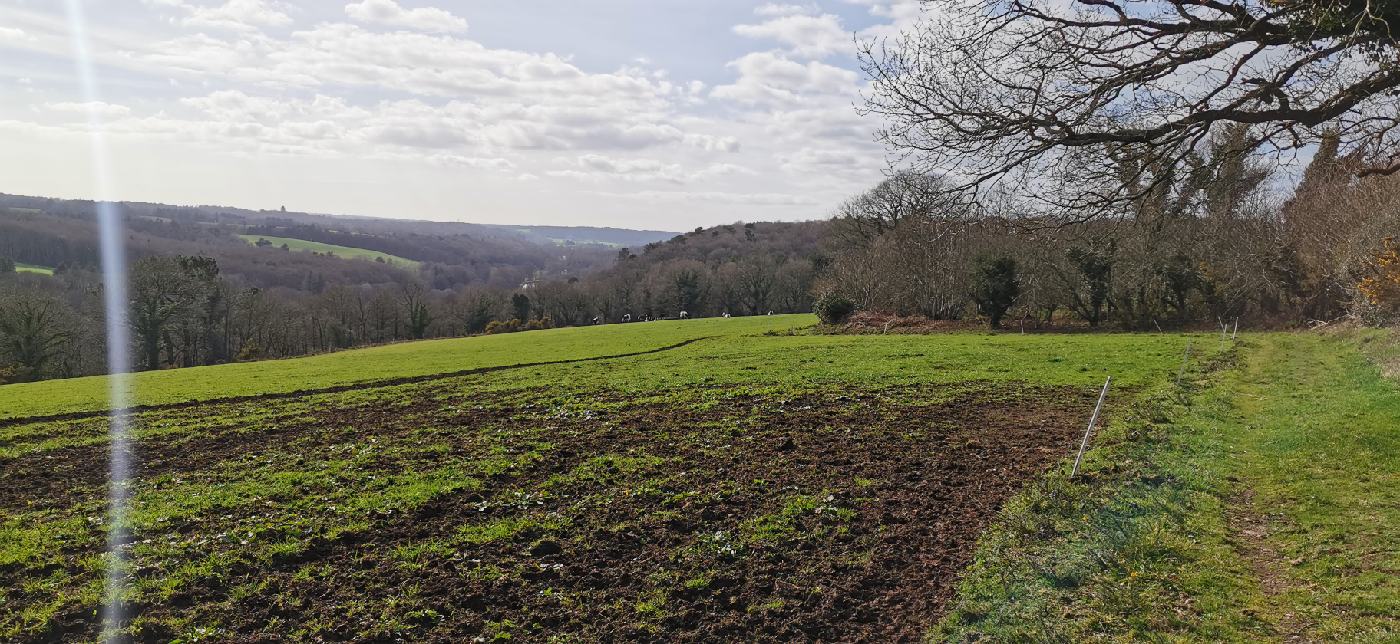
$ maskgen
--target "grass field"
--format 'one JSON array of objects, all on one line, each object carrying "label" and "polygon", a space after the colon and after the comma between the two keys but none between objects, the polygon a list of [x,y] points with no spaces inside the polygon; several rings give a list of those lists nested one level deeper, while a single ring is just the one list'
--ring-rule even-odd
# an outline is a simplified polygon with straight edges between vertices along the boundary
[{"label": "grass field", "polygon": [[16,263],[16,272],[26,272],[47,275],[54,275],[54,269],[50,267],[21,263]]},{"label": "grass field", "polygon": [[[808,316],[766,316],[762,317],[655,322],[582,328],[564,328],[524,333],[403,343],[290,359],[138,373],[131,380],[131,398],[135,405],[155,405],[333,387],[352,383],[530,363],[571,360],[650,350],[702,337],[729,334],[745,335],[809,325],[815,320]],[[104,376],[0,386],[0,419],[107,410],[108,382]]]},{"label": "grass field", "polygon": [[[153,407],[133,414],[135,471],[126,555],[128,634],[142,640],[314,639],[495,640],[716,640],[1087,639],[1269,639],[1290,635],[1363,640],[1395,634],[1395,441],[1385,429],[1400,396],[1348,339],[1262,334],[1233,347],[1208,336],[1153,334],[842,336],[812,334],[808,315],[614,325],[407,344],[300,359],[137,375],[137,397]],[[0,641],[97,638],[105,537],[106,416],[55,418],[35,417],[103,409],[101,379],[0,387],[0,556]],[[1103,378],[1112,375],[1107,424],[1077,481],[1064,476]],[[1174,384],[1188,338],[1197,347],[1181,386]],[[467,369],[571,361],[461,374]]]},{"label": "grass field", "polygon": [[1084,641],[1115,633],[1118,638],[1169,641],[1305,641],[1400,642],[1400,386],[1364,357],[1354,339],[1302,334],[1251,335],[1230,365],[1215,375],[1193,373],[1184,392],[1160,393],[1118,424],[1089,461],[1087,477],[1072,485],[1062,476],[1047,477],[1007,507],[961,587],[961,598],[938,632],[943,640]]},{"label": "grass field", "polygon": [[250,244],[255,244],[261,239],[265,239],[273,244],[272,248],[279,248],[285,244],[290,251],[305,252],[314,252],[334,255],[338,257],[350,259],[363,259],[369,261],[382,260],[387,263],[415,271],[421,266],[420,262],[381,252],[366,249],[329,244],[292,238],[278,237],[259,235],[237,235]]}]

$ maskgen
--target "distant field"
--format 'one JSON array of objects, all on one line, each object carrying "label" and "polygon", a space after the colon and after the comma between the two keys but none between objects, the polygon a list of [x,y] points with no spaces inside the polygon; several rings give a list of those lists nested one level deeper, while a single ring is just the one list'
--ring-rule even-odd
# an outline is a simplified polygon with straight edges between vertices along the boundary
[{"label": "distant field", "polygon": [[54,275],[54,269],[50,267],[21,263],[16,263],[16,268],[17,272],[25,272],[48,275]]},{"label": "distant field", "polygon": [[[321,388],[379,379],[409,377],[487,367],[584,358],[648,350],[699,337],[755,333],[814,324],[812,316],[794,315],[740,318],[650,322],[582,328],[569,328],[468,338],[402,343],[300,358],[139,373],[133,377],[133,403],[146,405]],[[107,409],[107,377],[98,376],[0,386],[0,419]]]},{"label": "distant field", "polygon": [[273,244],[270,248],[279,248],[285,244],[291,251],[327,253],[343,258],[354,259],[364,259],[370,261],[382,260],[393,265],[415,270],[421,266],[420,262],[372,250],[328,244],[291,238],[277,237],[262,235],[237,235],[251,244],[256,244],[258,240],[265,239]]}]

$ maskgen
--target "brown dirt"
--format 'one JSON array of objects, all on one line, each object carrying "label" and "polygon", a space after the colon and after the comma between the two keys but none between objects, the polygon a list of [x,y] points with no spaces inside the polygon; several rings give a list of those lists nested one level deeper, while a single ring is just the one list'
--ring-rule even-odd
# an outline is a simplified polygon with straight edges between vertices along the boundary
[{"label": "brown dirt", "polygon": [[[1232,500],[1227,518],[1238,549],[1259,581],[1264,594],[1272,601],[1288,591],[1290,586],[1285,570],[1286,562],[1269,541],[1270,521],[1256,512],[1253,501],[1254,491],[1246,488]],[[1276,625],[1280,638],[1287,642],[1308,642],[1313,641],[1306,636],[1309,626],[1305,618],[1292,612],[1279,609]]]},{"label": "brown dirt", "polygon": [[[371,517],[368,529],[321,540],[298,555],[262,565],[236,564],[223,583],[184,587],[162,604],[132,606],[133,616],[148,624],[138,639],[160,641],[178,634],[159,625],[178,618],[222,625],[216,640],[457,641],[509,631],[515,640],[536,641],[556,635],[585,640],[698,641],[915,641],[937,620],[984,527],[1010,494],[1066,454],[1095,392],[1042,388],[961,393],[951,401],[919,405],[939,392],[922,388],[796,396],[738,396],[718,406],[629,404],[594,415],[560,414],[553,409],[453,390],[453,382],[422,385],[409,405],[327,404],[307,417],[257,430],[245,426],[177,442],[153,441],[140,445],[142,478],[173,472],[196,473],[240,459],[287,452],[314,461],[335,444],[374,437],[389,444],[433,419],[436,433],[467,453],[478,453],[483,426],[511,439],[508,450],[542,438],[550,443],[539,462],[487,479],[482,488],[435,499],[413,512]],[[55,508],[100,489],[101,455],[76,447],[19,462],[27,476],[55,463],[42,486],[0,497],[9,508],[37,498]],[[532,528],[486,543],[453,543],[446,553],[423,555],[412,568],[394,554],[402,546],[453,538],[460,528],[500,521],[560,519],[563,529]],[[40,639],[96,636],[90,606],[57,619]],[[416,455],[388,455],[371,466],[386,472],[425,470],[432,460]],[[602,454],[653,458],[637,469],[585,463]],[[0,571],[0,584],[15,588],[19,571]],[[791,504],[800,496],[821,509]],[[759,529],[766,524],[782,526],[772,535]]]}]

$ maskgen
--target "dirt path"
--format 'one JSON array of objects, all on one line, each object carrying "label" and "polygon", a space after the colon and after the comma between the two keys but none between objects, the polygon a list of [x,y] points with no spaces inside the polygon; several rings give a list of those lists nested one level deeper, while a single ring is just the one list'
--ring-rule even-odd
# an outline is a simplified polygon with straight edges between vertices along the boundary
[{"label": "dirt path", "polygon": [[1246,488],[1232,500],[1232,505],[1227,510],[1227,520],[1234,537],[1236,548],[1258,580],[1261,589],[1270,602],[1281,607],[1273,617],[1278,636],[1285,642],[1311,642],[1306,636],[1309,625],[1301,616],[1282,605],[1282,597],[1292,586],[1286,572],[1288,564],[1270,541],[1271,524],[1268,518],[1258,513],[1254,503],[1254,490]]}]

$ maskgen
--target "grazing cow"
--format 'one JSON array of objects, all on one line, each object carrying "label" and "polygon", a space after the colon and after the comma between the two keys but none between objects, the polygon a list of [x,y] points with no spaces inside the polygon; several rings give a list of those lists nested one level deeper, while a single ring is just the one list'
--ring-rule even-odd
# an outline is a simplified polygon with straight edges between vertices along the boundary
[{"label": "grazing cow", "polygon": [[596,316],[592,318],[591,322],[594,326],[600,323],[600,317]]},{"label": "grazing cow", "polygon": [[622,318],[622,323],[627,323],[632,321],[632,315],[629,313],[624,315]]},{"label": "grazing cow", "polygon": [[770,316],[774,315],[774,312],[771,310],[770,309],[767,313],[768,316]]},{"label": "grazing cow", "polygon": [[726,311],[727,312],[724,312],[722,317],[725,318],[729,318],[731,317],[730,313]]},{"label": "grazing cow", "polygon": [[679,319],[688,319],[688,312],[683,310],[679,312]]}]

